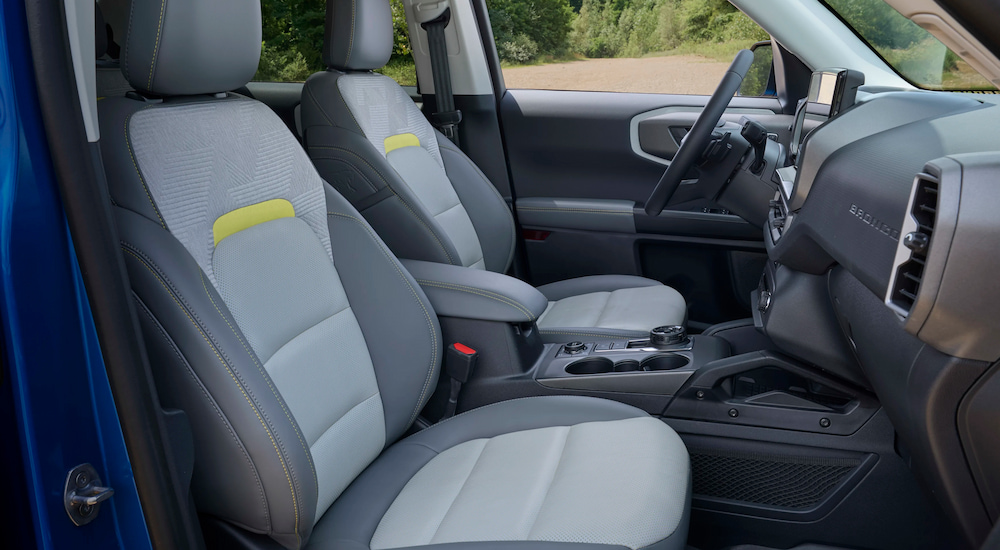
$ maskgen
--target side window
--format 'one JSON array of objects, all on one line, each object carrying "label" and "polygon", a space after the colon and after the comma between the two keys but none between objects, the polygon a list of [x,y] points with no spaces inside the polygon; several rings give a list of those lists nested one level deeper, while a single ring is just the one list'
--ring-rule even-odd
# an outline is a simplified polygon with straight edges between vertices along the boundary
[{"label": "side window", "polygon": [[713,92],[737,51],[769,38],[765,31],[726,0],[486,0],[506,86],[510,88],[709,95]]},{"label": "side window", "polygon": [[[261,59],[253,81],[292,82],[303,82],[312,74],[324,69],[321,50],[323,42],[326,0],[261,0],[263,31]],[[416,86],[416,77],[403,6],[401,0],[391,0],[394,32],[394,44],[392,57],[387,65],[378,71],[389,76],[404,86]]]}]

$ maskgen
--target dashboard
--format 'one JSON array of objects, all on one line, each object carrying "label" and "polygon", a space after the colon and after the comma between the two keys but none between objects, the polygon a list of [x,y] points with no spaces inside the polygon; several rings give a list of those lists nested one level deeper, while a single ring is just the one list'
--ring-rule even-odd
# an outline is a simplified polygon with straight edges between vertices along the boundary
[{"label": "dashboard", "polygon": [[760,286],[756,322],[783,350],[875,392],[892,420],[915,470],[970,540],[980,540],[1000,515],[1000,430],[1000,377],[991,377],[1000,354],[1000,235],[1000,106],[972,95],[914,91],[862,90],[861,97],[804,137],[794,165],[777,171],[780,181],[763,231],[770,262]]}]

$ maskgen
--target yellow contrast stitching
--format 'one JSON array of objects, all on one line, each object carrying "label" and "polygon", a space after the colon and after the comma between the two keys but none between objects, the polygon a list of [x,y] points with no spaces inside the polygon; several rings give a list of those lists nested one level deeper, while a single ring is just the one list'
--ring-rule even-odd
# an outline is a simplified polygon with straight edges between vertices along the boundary
[{"label": "yellow contrast stitching", "polygon": [[417,405],[412,414],[409,421],[411,423],[415,420],[419,412],[420,404],[423,400],[429,386],[435,364],[437,363],[437,348],[438,344],[431,317],[429,313],[413,287],[406,278],[406,277],[393,257],[388,252],[378,239],[374,231],[358,218],[351,215],[328,211],[328,216],[335,216],[348,219],[357,222],[362,228],[366,230],[373,239],[380,250],[389,262],[395,269],[401,279],[409,288],[415,300],[423,311],[427,322],[429,331],[432,337],[432,354],[430,364],[423,388],[417,402]]},{"label": "yellow contrast stitching", "polygon": [[271,382],[270,376],[266,374],[265,370],[259,362],[256,356],[251,350],[248,345],[238,333],[222,312],[212,297],[206,285],[204,273],[201,273],[200,276],[203,288],[216,311],[228,326],[260,373],[267,384],[268,387],[279,403],[286,417],[289,421],[297,437],[306,453],[306,456],[313,474],[313,479],[318,483],[318,478],[313,463],[310,450],[303,440],[296,423],[292,418],[285,405],[283,398],[281,398]]},{"label": "yellow contrast stitching", "polygon": [[484,289],[480,289],[463,285],[418,279],[415,279],[423,286],[429,286],[453,290],[470,293],[493,299],[513,307],[526,316],[529,321],[533,321],[534,317],[527,308],[507,297]]},{"label": "yellow contrast stitching", "polygon": [[345,60],[345,69],[347,65],[349,65],[350,61],[353,51],[353,45],[355,33],[356,7],[356,0],[352,0],[351,30],[350,36],[349,47],[347,57]]},{"label": "yellow contrast stitching", "polygon": [[[151,196],[149,189],[141,172],[138,167],[132,150],[128,133],[128,127],[133,113],[126,117],[124,124],[124,130],[125,142],[134,168],[143,186],[146,195],[152,207],[154,212],[159,220],[161,226],[165,229],[167,229],[165,222],[161,216],[156,205]],[[144,110],[149,108],[148,106],[141,109]]]},{"label": "yellow contrast stitching", "polygon": [[197,385],[206,400],[212,407],[242,453],[256,481],[259,496],[264,508],[266,523],[270,530],[271,522],[269,512],[267,508],[266,499],[258,471],[254,466],[245,447],[235,433],[231,424],[221,411],[217,403],[212,399],[204,385],[193,370],[187,360],[157,320],[142,301],[133,292],[133,298],[139,308],[153,324],[157,331],[173,352],[175,356],[185,364],[187,373]]},{"label": "yellow contrast stitching", "polygon": [[151,59],[148,82],[147,83],[147,90],[151,90],[151,85],[154,72],[154,67],[156,62],[162,29],[163,20],[165,9],[165,0],[161,0],[161,6],[158,30],[157,31],[156,41],[154,47],[153,55]]},{"label": "yellow contrast stitching", "polygon": [[259,411],[235,376],[232,370],[219,353],[202,329],[185,308],[180,303],[174,294],[167,286],[160,276],[138,255],[126,247],[122,247],[124,251],[132,256],[150,272],[182,311],[212,350],[218,359],[239,389],[257,417],[273,445],[289,484],[295,515],[295,534],[298,543],[300,539],[298,529],[298,499],[285,460],[276,443],[274,436],[261,416]]}]

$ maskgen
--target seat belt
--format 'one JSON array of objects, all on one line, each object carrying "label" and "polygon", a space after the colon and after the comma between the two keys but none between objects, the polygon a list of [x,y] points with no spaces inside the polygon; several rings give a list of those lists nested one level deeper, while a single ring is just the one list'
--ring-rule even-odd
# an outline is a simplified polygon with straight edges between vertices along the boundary
[{"label": "seat belt", "polygon": [[429,21],[420,24],[427,34],[435,94],[436,110],[431,117],[432,124],[454,143],[459,146],[458,125],[462,119],[462,113],[455,108],[448,56],[445,29],[450,22],[451,12],[449,6],[437,17]]},{"label": "seat belt", "polygon": [[460,343],[453,343],[447,350],[444,360],[444,374],[450,378],[450,388],[449,397],[441,421],[454,416],[457,410],[458,399],[462,385],[468,382],[472,376],[478,359],[478,351]]}]

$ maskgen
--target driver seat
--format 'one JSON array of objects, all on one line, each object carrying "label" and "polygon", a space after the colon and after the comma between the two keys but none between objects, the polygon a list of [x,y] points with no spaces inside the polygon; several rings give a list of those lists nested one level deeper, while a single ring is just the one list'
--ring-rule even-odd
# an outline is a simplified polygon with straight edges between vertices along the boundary
[{"label": "driver seat", "polygon": [[[304,85],[301,103],[301,120],[304,144],[319,174],[351,202],[398,257],[463,266],[505,274],[512,263],[516,240],[515,225],[508,205],[488,179],[464,153],[429,123],[405,91],[391,78],[371,72],[389,62],[393,41],[389,2],[357,2],[353,0],[328,0],[324,60],[329,69],[311,76]],[[654,280],[629,275],[601,275],[571,279],[537,287],[550,303],[536,322],[543,337],[552,342],[586,336],[605,337],[642,337],[658,325],[684,325],[688,313],[685,301],[679,292]]]}]

